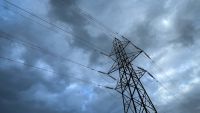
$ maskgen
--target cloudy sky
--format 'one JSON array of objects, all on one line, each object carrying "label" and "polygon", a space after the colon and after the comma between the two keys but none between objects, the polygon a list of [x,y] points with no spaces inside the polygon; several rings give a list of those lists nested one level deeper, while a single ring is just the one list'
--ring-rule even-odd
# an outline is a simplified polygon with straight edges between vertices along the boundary
[{"label": "cloudy sky", "polygon": [[[159,113],[198,113],[200,110],[200,91],[198,86],[200,85],[200,69],[199,65],[200,31],[200,1],[198,0],[101,0],[7,0],[0,0],[0,109],[2,113],[122,113],[123,109],[121,95],[114,91],[98,86],[98,84],[114,87],[116,83],[104,75],[96,72],[83,66],[87,66],[107,72],[113,61],[99,53],[100,51],[108,54],[111,50],[112,46],[112,40],[111,33],[115,32],[125,36],[135,44],[147,52],[152,57],[153,61],[146,59],[141,55],[135,65],[140,65],[147,69],[159,80],[160,84],[149,78],[143,80],[144,85]],[[73,61],[84,65],[75,64]],[[88,14],[95,18],[88,17]]]}]

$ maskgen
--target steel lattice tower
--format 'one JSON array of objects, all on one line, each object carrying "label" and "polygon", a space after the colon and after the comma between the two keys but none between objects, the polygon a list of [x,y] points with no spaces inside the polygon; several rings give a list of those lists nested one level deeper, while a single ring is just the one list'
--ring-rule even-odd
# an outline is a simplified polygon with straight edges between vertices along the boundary
[{"label": "steel lattice tower", "polygon": [[[108,56],[111,57],[113,61],[114,59],[114,63],[108,73],[108,75],[114,79],[116,78],[110,75],[113,73],[117,71],[119,71],[119,77],[116,87],[114,88],[113,89],[120,93],[122,96],[124,111],[124,113],[157,113],[157,111],[153,104],[144,87],[141,81],[141,77],[146,74],[146,73],[152,77],[153,77],[151,74],[144,69],[139,67],[133,67],[132,63],[135,59],[137,57],[142,53],[143,53],[148,57],[150,57],[139,48],[132,43],[130,41],[123,37],[126,40],[122,41],[118,40],[120,39],[115,38],[113,42],[113,48],[110,55]],[[127,50],[129,46],[130,46],[129,50]]]}]

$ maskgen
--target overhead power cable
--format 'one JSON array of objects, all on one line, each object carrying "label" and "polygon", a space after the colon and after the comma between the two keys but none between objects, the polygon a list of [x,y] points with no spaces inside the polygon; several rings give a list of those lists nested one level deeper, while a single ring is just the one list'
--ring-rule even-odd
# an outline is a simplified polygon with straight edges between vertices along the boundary
[{"label": "overhead power cable", "polygon": [[[17,39],[15,38],[14,40],[14,36],[13,36],[10,34],[6,33],[2,31],[0,31],[0,33],[3,33],[8,36],[0,36],[0,38],[2,38],[10,41],[13,42],[17,43],[30,48],[39,50],[44,53],[46,53],[51,56],[58,58],[59,58],[66,61],[80,66],[91,70],[102,74],[106,74],[107,73],[103,73],[102,71],[97,70],[93,68],[80,63],[72,60],[68,58],[64,57],[60,55],[58,55],[52,52],[37,45],[29,42],[27,42],[18,38]],[[10,38],[11,37],[13,38]],[[17,40],[19,41],[16,41]]]},{"label": "overhead power cable", "polygon": [[[180,97],[179,99],[180,95],[179,93],[172,93],[161,81],[160,83],[157,79],[157,82],[164,90],[168,92],[168,94],[169,94],[174,97],[174,98],[180,102],[181,102],[181,101]],[[160,73],[164,73],[166,76],[168,75],[162,68],[157,65],[153,59],[151,59],[152,64],[157,67],[157,68]],[[172,79],[169,75],[167,80],[169,81],[170,80],[172,80]],[[176,86],[175,83],[174,86]],[[155,67],[154,69],[156,69]],[[158,75],[157,76],[158,78]],[[165,80],[166,80],[166,79],[165,78]],[[173,85],[173,82],[172,83]]]},{"label": "overhead power cable", "polygon": [[103,31],[109,38],[113,40],[114,38],[115,36],[116,38],[116,33],[115,33],[107,27],[92,16],[85,11],[80,8],[77,6],[76,5],[76,10],[87,19],[95,25],[100,29],[103,30]]},{"label": "overhead power cable", "polygon": [[[12,62],[23,65],[30,68],[36,69],[40,71],[51,73],[57,75],[63,76],[64,74],[59,73],[51,70],[49,70],[45,68],[43,68],[36,66],[26,63],[21,62],[14,59],[9,58],[0,56],[0,59],[3,60],[7,61]],[[100,88],[104,88],[104,90],[107,90],[108,89],[107,86],[100,84],[94,83],[96,82],[89,81],[76,77],[72,75],[69,75],[67,76],[77,80],[87,84],[89,85],[93,85],[95,87]],[[114,95],[109,92],[106,92],[111,96],[116,96]]]},{"label": "overhead power cable", "polygon": [[[120,33],[115,32],[104,24],[99,21],[94,17],[87,12],[76,5],[76,8],[80,13],[81,14],[87,19],[99,28],[103,30],[106,35],[111,39],[122,37],[122,35],[118,34]],[[62,1],[63,3],[65,2],[63,1]]]},{"label": "overhead power cable", "polygon": [[[155,72],[153,72],[153,76],[154,74],[156,76],[155,81],[162,89],[163,87],[163,91],[164,89],[167,93],[178,101],[181,102],[181,99],[179,98],[180,96],[181,95],[177,93],[173,93],[168,89],[170,88],[168,88],[161,82],[157,79],[158,75],[155,74]],[[149,59],[152,65],[154,65],[156,68],[153,67],[152,70],[153,68],[152,72],[153,70],[156,71],[157,68],[160,73],[163,73],[167,76],[168,75],[161,67],[157,65],[155,61],[153,59]],[[167,80],[166,78],[165,81],[168,80],[172,80],[172,79],[169,75]],[[146,57],[145,55],[144,57]],[[174,85],[175,87],[175,84]]]},{"label": "overhead power cable", "polygon": [[88,46],[92,49],[96,51],[98,51],[102,54],[106,54],[105,53],[102,49],[100,49],[97,47],[92,43],[86,40],[85,40],[78,35],[72,32],[68,31],[57,25],[53,23],[52,23],[45,19],[27,10],[11,2],[7,0],[4,0],[6,3],[24,12],[30,15],[31,16],[36,18],[54,27],[66,33],[70,34],[78,39],[83,41],[84,42],[90,44]]},{"label": "overhead power cable", "polygon": [[[54,32],[57,33],[57,31],[53,29],[52,29],[46,25],[42,24],[34,19],[32,18],[30,18],[22,14],[15,10],[9,9],[11,8],[6,8],[6,10],[9,10],[16,14],[21,16],[26,19],[31,21],[32,22],[37,24],[43,27],[45,27],[45,28]],[[1,4],[0,3],[1,7],[5,7],[3,8],[7,7],[5,6]]]},{"label": "overhead power cable", "polygon": [[[60,73],[50,70],[48,70],[48,69],[36,66],[35,66],[31,64],[26,63],[18,61],[15,59],[10,58],[6,57],[0,56],[0,59],[12,62],[23,65],[27,67],[33,68],[41,71],[47,72],[58,75],[65,75]],[[89,81],[82,79],[79,78],[71,75],[68,75],[68,76],[83,82],[88,84],[92,84],[96,87],[100,87],[104,88],[107,87],[100,84],[96,84],[95,82]]]},{"label": "overhead power cable", "polygon": [[[43,24],[42,24],[39,22],[35,20],[24,15],[19,13],[20,12],[14,11],[16,10],[6,9],[9,10],[23,17],[24,18],[28,19],[29,20],[32,22],[33,22],[39,25],[44,27],[49,30],[54,31],[52,32],[59,33],[53,29],[52,29],[49,27]],[[91,45],[87,44],[81,40],[76,40],[82,42],[88,47],[93,49],[94,51],[95,52],[102,55],[102,54],[106,54],[93,48]],[[5,7],[3,5],[0,6]]]},{"label": "overhead power cable", "polygon": [[[103,30],[103,32],[109,37],[107,38],[113,39],[117,36],[118,38],[118,33],[117,33],[113,31],[105,25],[99,21],[87,12],[79,7],[78,6],[77,4],[74,4],[72,8],[79,12],[79,14],[81,14],[85,19],[90,20],[88,21],[94,24],[92,25],[94,25],[101,30]],[[66,4],[64,1],[60,0],[57,1],[59,2],[63,2],[61,3],[62,5]]]}]

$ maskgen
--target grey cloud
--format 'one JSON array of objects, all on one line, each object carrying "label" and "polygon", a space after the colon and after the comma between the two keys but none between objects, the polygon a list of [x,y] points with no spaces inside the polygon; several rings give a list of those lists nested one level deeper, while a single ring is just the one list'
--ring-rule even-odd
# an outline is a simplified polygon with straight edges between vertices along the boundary
[{"label": "grey cloud", "polygon": [[200,3],[199,1],[192,0],[190,1],[185,1],[181,4],[184,4],[180,6],[177,6],[181,8],[178,8],[177,14],[175,18],[175,31],[177,31],[178,36],[176,40],[175,38],[175,42],[180,43],[182,43],[184,47],[185,46],[192,45],[198,36],[197,37],[195,36],[199,31],[198,27],[197,29],[199,18],[198,18],[200,7],[199,9]]},{"label": "grey cloud", "polygon": [[[189,85],[189,83],[196,78],[199,78],[198,74],[193,72],[198,70],[198,67],[189,66],[189,68],[185,70],[183,68],[181,72],[177,71],[182,66],[186,65],[194,60],[198,65],[199,61],[190,55],[197,54],[194,52],[198,49],[199,31],[199,22],[198,24],[199,18],[198,19],[199,12],[199,2],[194,0],[191,1],[186,0],[182,1],[172,1],[154,2],[152,1],[147,5],[145,1],[140,1],[141,4],[138,7],[144,8],[144,10],[138,10],[138,13],[141,13],[145,16],[144,20],[134,22],[132,26],[133,26],[128,35],[129,39],[133,41],[140,47],[147,51],[151,51],[151,53],[155,53],[163,51],[163,55],[160,56],[158,60],[164,58],[166,61],[162,63],[160,68],[166,69],[166,74],[170,68],[176,70],[169,78],[162,81],[163,82],[170,85],[169,90],[171,96],[172,94],[182,92],[177,90],[180,85]],[[198,100],[198,91],[192,88],[191,92],[180,96],[181,101],[176,102],[176,99],[173,100],[165,106],[159,106],[159,111],[165,113],[165,112],[180,113],[194,113],[198,112],[198,107],[199,103],[195,100]],[[156,25],[160,19],[167,17],[167,15],[173,15],[170,21],[173,31],[162,32],[158,30],[162,29],[166,29]],[[166,48],[170,46],[168,45],[173,45],[173,49],[169,49],[169,52]],[[193,85],[190,86],[197,89],[197,87]],[[182,45],[181,48],[178,44]],[[170,5],[167,8],[166,5]],[[153,90],[149,91],[153,93]],[[160,76],[165,76],[164,74]]]},{"label": "grey cloud", "polygon": [[[36,65],[40,61],[45,63],[51,67],[55,71],[61,75],[52,74],[56,77],[49,80],[45,78],[48,72],[43,71],[35,69],[13,62],[5,61],[1,59],[1,66],[6,66],[0,70],[1,76],[1,80],[0,89],[1,87],[0,99],[1,111],[5,113],[13,113],[11,112],[20,113],[24,113],[28,112],[33,113],[37,112],[38,113],[56,113],[54,112],[61,113],[67,112],[71,113],[86,112],[90,112],[87,107],[85,112],[81,108],[84,104],[88,107],[85,101],[89,100],[88,94],[84,94],[83,92],[87,92],[87,87],[91,88],[90,86],[86,86],[85,82],[80,84],[80,81],[71,77],[72,76],[80,78],[75,72],[70,72],[68,66],[72,67],[70,64],[59,59],[60,58],[55,59],[55,57],[50,56],[45,53],[19,44],[20,46],[24,47],[25,51],[19,54],[19,59],[22,59],[25,63],[32,65]],[[29,21],[18,15],[10,14],[17,19],[4,20],[2,17],[1,26],[1,30],[5,32],[13,35],[13,37],[8,36],[14,40],[19,38],[28,42],[35,43],[41,47],[46,48],[50,51],[60,54],[67,57],[69,53],[70,48],[66,48],[66,51],[62,52],[65,54],[61,54],[59,49],[63,48],[62,39],[53,38],[53,33],[41,27],[38,28],[38,25]],[[2,56],[8,57],[12,57],[12,50],[18,48],[17,43],[10,42],[5,40],[6,39],[1,39],[0,52]],[[91,37],[84,28],[86,24],[82,23],[76,23],[80,21],[78,20],[73,22],[74,16],[71,21],[67,21],[72,24],[75,32],[81,34],[87,38],[91,38]],[[43,96],[48,96],[48,94],[54,95],[58,95],[54,101],[48,103],[46,98],[45,101],[35,98],[41,98],[39,97],[35,97],[35,94],[43,92],[43,90],[48,92],[44,92]],[[74,83],[79,85],[78,91],[74,91],[66,90],[66,86],[67,87]],[[90,50],[74,38],[74,45],[77,43],[77,47],[85,48],[83,49],[86,51]],[[98,56],[93,57],[97,53],[87,53],[91,55],[91,62],[93,63]],[[59,47],[55,48],[51,46],[52,42],[56,42]],[[86,82],[91,80],[87,76],[81,75]],[[1,36],[5,36],[7,35],[1,32]],[[97,37],[97,40],[102,41],[100,37]],[[96,92],[92,91],[88,93],[91,93],[96,94]],[[13,59],[18,59],[14,55]],[[73,99],[75,95],[77,99]],[[106,48],[108,46],[104,43]],[[9,14],[4,16],[10,16]],[[46,66],[41,68],[47,68]],[[80,67],[74,67],[77,69]],[[99,108],[99,113],[101,110]],[[72,4],[68,5],[71,6]]]},{"label": "grey cloud", "polygon": [[166,113],[164,112],[179,113],[198,113],[199,111],[199,99],[200,99],[198,95],[199,95],[198,86],[200,84],[195,84],[190,90],[189,92],[185,93],[184,94],[180,96],[176,94],[175,94],[176,96],[174,100],[175,101],[172,101],[165,106],[163,107],[161,107],[161,112],[162,112]]},{"label": "grey cloud", "polygon": [[[86,72],[82,73],[78,66],[72,66],[68,63],[50,56],[27,47],[25,47],[25,51],[19,56],[26,63],[36,65],[39,60],[47,64],[56,72],[60,73],[62,75],[55,75],[55,78],[46,79],[47,73],[21,65],[1,60],[0,63],[0,90],[0,109],[6,113],[36,113],[77,113],[81,112],[94,113],[104,113],[102,112],[116,113],[123,112],[121,96],[115,92],[110,95],[108,91],[91,86],[69,77],[72,76],[82,77],[84,80],[89,81],[96,78],[94,73]],[[192,57],[186,55],[189,54],[195,54],[184,50],[184,47],[177,48],[176,44],[189,45],[188,48],[197,43],[199,26],[198,20],[199,2],[194,0],[190,1],[185,0],[181,2],[173,1],[151,1],[145,0],[139,1],[136,0],[132,6],[137,14],[130,13],[130,16],[136,16],[140,14],[144,16],[143,20],[139,20],[135,19],[130,28],[128,38],[144,49],[150,51],[149,53],[156,53],[164,50],[170,46],[168,45],[175,45],[171,51],[167,52],[164,51],[160,56],[156,56],[158,61],[164,58],[168,59],[161,65],[165,68],[171,67],[172,68],[179,69],[183,65],[187,65],[187,62],[197,61],[199,59]],[[48,49],[48,50],[65,56],[69,56],[75,50],[79,49],[83,50],[85,54],[89,55],[89,65],[99,67],[103,67],[99,63],[103,58],[82,42],[77,38],[73,37],[70,44],[69,39],[59,38],[53,33],[16,15],[8,13],[8,14],[1,15],[0,22],[0,29],[24,40],[36,43],[41,46]],[[61,2],[50,0],[48,5],[49,5],[48,19],[56,23],[63,23],[72,28],[72,33],[77,34],[82,39],[90,42],[94,44],[109,53],[111,46],[111,41],[103,32],[93,36],[87,27],[93,25],[73,7],[81,1],[67,0]],[[199,108],[198,107],[199,93],[197,84],[192,84],[189,92],[180,96],[181,101],[173,100],[166,105],[157,105],[160,113],[164,113],[168,112],[175,113],[198,113]],[[190,85],[189,82],[199,77],[198,67],[190,67],[189,68],[180,72],[175,72],[171,80],[165,80],[165,82],[169,83],[172,91],[176,89],[179,85]],[[114,29],[118,26],[117,19],[112,23],[113,18],[117,18],[123,16],[113,13],[118,8],[113,6],[117,3],[120,7],[120,1],[94,1],[98,4],[93,13],[105,13],[106,16],[110,15],[105,22],[112,26],[109,28]],[[164,29],[157,26],[157,24],[161,18],[173,14],[172,23],[173,30],[169,32],[161,32],[157,29]],[[7,42],[3,39],[0,39],[0,54],[10,57],[13,48],[18,48],[12,43]],[[158,101],[156,93],[160,87],[148,82],[144,81],[146,86],[154,86],[147,90],[152,96],[156,103]],[[87,5],[94,5],[89,2],[85,1]],[[71,67],[74,68],[75,72],[71,72]],[[44,96],[34,96],[38,93]],[[199,47],[195,47],[194,50],[197,51]],[[75,74],[80,71],[82,75]],[[70,87],[76,87],[73,89],[67,89]],[[64,47],[65,43],[70,46]],[[46,98],[50,95],[51,99]],[[3,18],[3,16],[7,17],[8,19]],[[98,30],[93,29],[96,33]],[[167,37],[168,36],[173,36],[173,38]],[[169,7],[165,7],[168,3]],[[130,10],[124,9],[128,12]],[[129,17],[122,19],[129,19]],[[6,35],[1,33],[0,35]],[[91,78],[87,76],[93,76]],[[86,44],[92,46],[94,45]]]},{"label": "grey cloud", "polygon": [[[73,35],[74,33],[73,43],[71,43],[71,46],[73,46],[81,48],[85,51],[87,52],[91,52],[90,59],[90,64],[100,63],[98,61],[98,60],[101,55],[96,53],[99,53],[94,51],[92,48],[97,49],[101,51],[103,51],[110,52],[108,51],[107,51],[107,45],[111,44],[111,40],[107,36],[102,33],[98,36],[97,37],[91,36],[86,28],[86,27],[91,25],[91,24],[87,18],[80,14],[80,12],[77,8],[77,4],[75,3],[78,1],[72,1],[68,0],[62,1],[57,2],[59,1],[50,0],[51,10],[50,8],[49,17],[55,19],[55,21],[60,21],[66,23],[64,24],[69,24],[69,25],[72,29]],[[102,46],[102,45],[106,45],[106,46]]]},{"label": "grey cloud", "polygon": [[[41,107],[39,106],[43,104],[42,103],[36,102],[25,102],[22,100],[23,96],[21,97],[20,98],[20,93],[29,89],[39,83],[43,83],[46,82],[42,80],[42,77],[43,75],[33,70],[25,71],[25,69],[23,68],[18,68],[15,66],[13,66],[3,70],[2,69],[0,70],[1,74],[1,81],[2,81],[0,86],[1,88],[1,97],[0,101],[1,107],[1,111],[7,113],[16,112],[14,113],[27,112],[32,112],[30,113],[37,112],[43,112],[45,111],[50,113],[52,112],[56,112],[52,109],[51,111],[49,108]],[[52,89],[49,83],[48,82],[45,86],[50,88],[48,89]],[[8,61],[7,63],[9,63]],[[28,70],[27,68],[26,70]]]},{"label": "grey cloud", "polygon": [[180,113],[183,112],[188,112],[195,113],[199,112],[199,100],[200,100],[199,96],[200,92],[196,89],[198,89],[198,85],[200,84],[195,85],[193,88],[192,88],[190,92],[189,92],[183,96],[185,98],[180,99],[183,101],[178,104],[178,108],[180,111]]},{"label": "grey cloud", "polygon": [[[192,45],[195,40],[198,39],[199,27],[198,20],[199,22],[198,14],[199,16],[199,2],[198,2],[194,0],[190,1],[185,0],[183,1],[164,1],[152,2],[150,3],[146,1],[140,2],[139,6],[143,8],[143,10],[138,10],[138,13],[143,13],[141,14],[145,16],[144,20],[134,23],[131,31],[128,35],[129,38],[136,42],[139,46],[145,48],[143,49],[153,48],[153,46],[155,50],[156,45],[159,47],[164,47],[168,44],[175,44],[179,43],[183,45],[183,46],[187,46]],[[159,26],[155,26],[155,24],[158,24],[158,20],[164,18],[165,18],[169,15],[173,15],[174,17],[170,19],[173,29],[173,31],[168,32],[164,33],[164,34],[157,30],[158,29],[166,29]]]},{"label": "grey cloud", "polygon": [[[28,67],[24,66],[24,65],[9,61],[5,61],[2,59],[0,59],[1,70],[0,68],[1,77],[0,80],[1,80],[0,87],[1,91],[0,96],[1,112],[8,113],[13,113],[11,112],[19,113],[23,113],[27,112],[34,113],[36,112],[41,113],[53,113],[57,112],[62,113],[66,111],[61,111],[49,106],[48,107],[48,103],[44,103],[36,100],[32,101],[24,101],[24,99],[30,98],[20,94],[29,90],[35,87],[40,84],[52,94],[56,93],[60,93],[64,91],[67,86],[71,83],[77,81],[77,80],[67,76],[71,74],[68,69],[67,65],[61,65],[62,60],[56,60],[55,57],[52,57],[44,53],[39,51],[17,43],[11,42],[8,40],[0,38],[0,49],[1,57],[6,57],[10,58],[17,59],[15,55],[12,58],[12,54],[20,54],[19,58],[23,60],[25,64],[36,65],[37,61],[41,61],[52,67],[54,71],[61,75],[52,74],[56,76],[56,77],[50,81],[45,78],[47,72]],[[20,39],[33,43],[35,43],[44,48],[44,47],[51,51],[53,50],[57,52],[56,48],[49,48],[50,41],[43,37],[48,37],[47,33],[48,34],[52,34],[51,33],[41,28],[41,29],[37,26],[29,21],[15,14],[11,15],[16,19],[5,20],[1,18],[1,30],[8,33],[12,35],[12,37],[5,34],[1,32],[1,37],[8,37],[15,40]],[[22,49],[18,47],[21,46],[26,50],[22,53],[18,53],[17,51],[11,51],[17,48]],[[76,112],[74,111],[67,111],[68,112]],[[46,68],[45,66],[41,68]],[[8,10],[4,10],[5,12]],[[8,17],[10,16],[8,13]],[[57,43],[59,43],[58,41],[57,39]],[[53,42],[53,37],[52,40]]]},{"label": "grey cloud", "polygon": [[154,27],[154,26],[157,22],[157,19],[163,16],[167,13],[167,9],[165,7],[166,1],[162,1],[160,0],[156,2],[149,1],[143,0],[145,1],[137,1],[136,4],[136,10],[137,14],[132,14],[135,16],[137,16],[139,14],[143,15],[143,18],[145,19],[140,20],[136,20],[136,22],[135,22],[131,25],[132,27],[129,32],[129,34],[124,34],[126,35],[134,42],[140,47],[141,47],[144,49],[152,48],[156,48],[155,45],[158,46],[160,46],[159,42],[160,44],[161,40],[158,38],[157,34],[158,35],[156,30]]}]

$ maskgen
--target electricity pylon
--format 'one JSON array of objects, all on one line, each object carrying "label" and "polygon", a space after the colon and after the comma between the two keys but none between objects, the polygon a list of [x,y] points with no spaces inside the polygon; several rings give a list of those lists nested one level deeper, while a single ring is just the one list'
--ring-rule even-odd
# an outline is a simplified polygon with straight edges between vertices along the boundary
[{"label": "electricity pylon", "polygon": [[133,67],[132,62],[142,53],[143,53],[149,58],[150,58],[145,52],[136,46],[123,36],[124,40],[122,41],[118,40],[120,39],[115,38],[113,42],[113,47],[110,55],[109,56],[114,62],[111,68],[107,74],[114,79],[117,77],[111,76],[111,73],[113,73],[117,71],[119,72],[119,75],[116,87],[114,88],[109,88],[115,90],[122,95],[124,113],[157,113],[157,111],[153,104],[144,87],[140,79],[146,74],[150,75],[153,79],[154,78],[149,72],[144,69],[140,67]]}]

